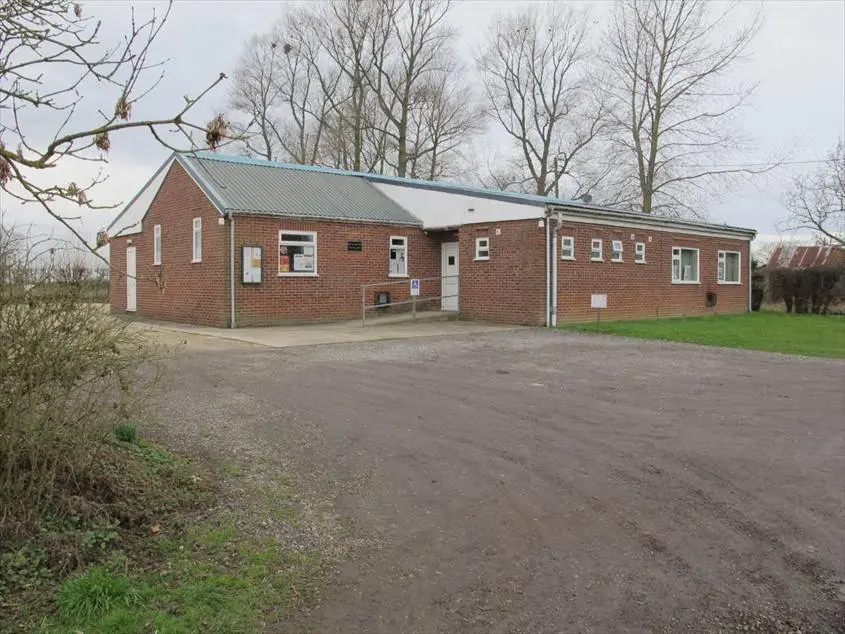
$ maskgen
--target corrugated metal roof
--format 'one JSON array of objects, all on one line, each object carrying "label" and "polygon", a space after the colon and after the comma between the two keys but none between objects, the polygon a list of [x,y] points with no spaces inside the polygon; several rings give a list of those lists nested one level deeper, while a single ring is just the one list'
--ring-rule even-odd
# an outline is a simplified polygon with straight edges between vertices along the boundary
[{"label": "corrugated metal roof", "polygon": [[360,176],[311,170],[292,169],[285,165],[267,161],[235,160],[231,157],[202,152],[191,155],[180,155],[180,160],[217,204],[227,210],[243,213],[267,214],[277,216],[337,220],[375,222],[421,226],[421,221]]},{"label": "corrugated metal roof", "polygon": [[[524,193],[489,190],[473,186],[453,183],[430,181],[345,170],[323,166],[286,163],[202,151],[190,156],[217,162],[243,166],[256,166],[314,175],[335,176],[345,178],[355,178],[373,183],[393,184],[411,188],[415,188],[446,192],[540,207],[566,207],[574,211],[597,212],[614,215],[621,219],[649,219],[680,230],[689,229],[708,229],[753,235],[755,230],[727,225],[690,221],[617,209],[576,201]],[[460,224],[460,219],[456,218],[455,224]],[[404,210],[409,216],[416,217]],[[388,200],[393,200],[385,195]]]},{"label": "corrugated metal roof", "polygon": [[786,268],[795,269],[822,266],[833,266],[845,264],[845,248],[837,246],[778,246],[773,251],[766,266],[767,269]]}]

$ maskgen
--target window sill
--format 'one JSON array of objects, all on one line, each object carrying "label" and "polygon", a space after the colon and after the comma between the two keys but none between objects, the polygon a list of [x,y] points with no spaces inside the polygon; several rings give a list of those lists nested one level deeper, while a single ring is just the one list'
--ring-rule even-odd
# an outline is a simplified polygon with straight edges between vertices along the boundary
[{"label": "window sill", "polygon": [[698,281],[682,281],[674,280],[673,279],[672,284],[677,285],[698,285],[701,283]]},{"label": "window sill", "polygon": [[561,256],[561,260],[566,261],[575,261],[576,258],[573,256]]},{"label": "window sill", "polygon": [[315,278],[320,276],[316,273],[278,273],[277,276],[280,277],[311,277]]},{"label": "window sill", "polygon": [[193,264],[197,263],[201,263],[203,261],[200,259],[192,259],[190,263]]},{"label": "window sill", "polygon": [[644,260],[641,260],[637,261],[635,259],[635,264],[645,264],[648,263]]},{"label": "window sill", "polygon": [[717,281],[718,286],[719,285],[740,285],[743,283],[740,281],[731,282],[729,281]]},{"label": "window sill", "polygon": [[388,274],[388,278],[397,278],[404,279],[409,278],[409,274]]},{"label": "window sill", "polygon": [[593,262],[602,262],[604,261],[603,258],[591,258],[590,261]]},{"label": "window sill", "polygon": [[624,260],[620,259],[612,259],[611,262],[616,263],[624,263]]},{"label": "window sill", "polygon": [[489,261],[489,256],[487,257],[478,257],[474,258],[474,261]]},{"label": "window sill", "polygon": [[162,266],[162,264],[159,260],[159,262],[153,262],[152,266]]}]

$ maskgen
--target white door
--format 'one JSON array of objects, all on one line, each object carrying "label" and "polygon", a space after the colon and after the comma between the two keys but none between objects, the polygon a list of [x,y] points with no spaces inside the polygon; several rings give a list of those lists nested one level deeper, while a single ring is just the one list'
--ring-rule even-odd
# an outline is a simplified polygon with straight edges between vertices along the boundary
[{"label": "white door", "polygon": [[126,309],[127,312],[136,312],[136,248],[133,246],[128,246],[126,252],[126,290],[127,294]]},{"label": "white door", "polygon": [[458,311],[459,279],[458,242],[442,243],[441,274],[441,310],[446,311]]}]

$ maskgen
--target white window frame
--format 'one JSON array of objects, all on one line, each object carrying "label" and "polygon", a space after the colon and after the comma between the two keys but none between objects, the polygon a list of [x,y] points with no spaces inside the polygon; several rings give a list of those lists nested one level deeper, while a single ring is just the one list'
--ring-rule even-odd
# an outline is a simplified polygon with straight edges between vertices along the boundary
[{"label": "white window frame", "polygon": [[[389,240],[388,259],[388,277],[393,278],[408,278],[408,240],[407,236],[390,236]],[[404,273],[390,273],[390,257],[391,253],[394,249],[404,251]],[[393,240],[402,240],[402,245],[394,245]]]},{"label": "white window frame", "polygon": [[[599,262],[603,261],[603,239],[591,239],[591,255],[590,260],[594,262]],[[598,245],[598,258],[593,254],[596,252],[596,245]]]},{"label": "white window frame", "polygon": [[635,245],[635,260],[634,260],[636,264],[646,264],[646,244],[643,242],[636,242]]},{"label": "white window frame", "polygon": [[[561,236],[561,260],[575,260],[575,244],[573,236]],[[570,255],[565,255],[565,253],[568,249],[570,251]]]},{"label": "white window frame", "polygon": [[192,263],[198,263],[202,261],[202,218],[198,217],[193,219],[192,228]]},{"label": "white window frame", "polygon": [[153,226],[153,265],[157,266],[162,264],[162,232],[160,223]]},{"label": "white window frame", "polygon": [[[718,250],[717,269],[717,283],[724,285],[741,285],[742,281],[742,261],[741,252],[738,251]],[[737,255],[737,281],[726,281],[726,272],[727,254]]]},{"label": "white window frame", "polygon": [[489,237],[476,237],[475,246],[475,261],[486,261],[490,259],[490,244]]},{"label": "white window frame", "polygon": [[[701,271],[700,262],[700,249],[691,247],[672,246],[672,252],[671,269],[672,283],[685,285],[700,284]],[[683,260],[681,252],[686,251],[695,251],[696,255],[696,271],[697,275],[695,280],[685,280],[675,277],[675,269],[674,264],[677,258],[679,264],[679,271],[682,275]],[[677,257],[674,251],[678,251]]]},{"label": "white window frame", "polygon": [[[611,257],[611,262],[623,262],[623,256],[624,246],[622,240],[612,240],[611,243],[612,250]],[[620,247],[617,249],[616,247]]]},{"label": "white window frame", "polygon": [[[318,274],[318,259],[317,232],[313,231],[302,231],[281,229],[278,234],[279,237],[277,251],[277,275],[280,277],[316,277]],[[283,246],[309,246],[313,247],[314,269],[312,272],[297,272],[293,271],[285,272],[279,272],[278,268],[281,256],[278,249]],[[293,235],[304,235],[311,236],[311,241],[282,241],[282,234]]]}]

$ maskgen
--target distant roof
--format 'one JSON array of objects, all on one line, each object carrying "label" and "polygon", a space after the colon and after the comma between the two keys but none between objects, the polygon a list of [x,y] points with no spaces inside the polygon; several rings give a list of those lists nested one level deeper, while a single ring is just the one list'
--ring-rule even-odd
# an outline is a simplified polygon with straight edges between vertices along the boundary
[{"label": "distant roof", "polygon": [[778,246],[773,251],[765,268],[775,269],[780,268],[788,268],[795,269],[822,266],[832,266],[845,264],[845,247],[837,246]]},{"label": "distant roof", "polygon": [[304,217],[329,220],[364,221],[421,226],[421,221],[381,192],[366,180],[352,173],[291,169],[288,165],[266,161],[243,160],[233,157],[206,152],[177,155],[177,159],[186,168],[209,197],[222,210],[285,217]]}]

